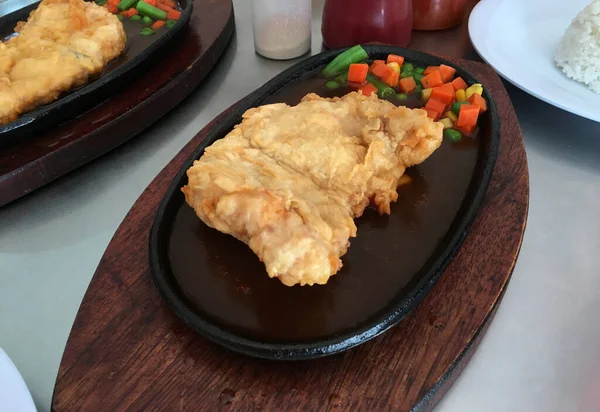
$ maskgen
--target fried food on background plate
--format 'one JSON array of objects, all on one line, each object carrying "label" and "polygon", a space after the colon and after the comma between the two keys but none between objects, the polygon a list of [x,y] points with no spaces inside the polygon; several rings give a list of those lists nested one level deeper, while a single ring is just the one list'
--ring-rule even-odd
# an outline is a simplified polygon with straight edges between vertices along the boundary
[{"label": "fried food on background plate", "polygon": [[443,125],[428,118],[425,110],[397,107],[387,101],[354,92],[340,98],[322,98],[314,94],[307,94],[298,105],[272,104],[250,109],[244,113],[243,120],[225,137],[212,144],[187,172],[189,183],[182,188],[187,202],[207,225],[246,243],[263,262],[270,277],[276,277],[287,286],[323,284],[342,267],[341,258],[349,248],[349,238],[356,236],[356,226],[353,219],[361,215],[370,202],[382,213],[390,214],[390,203],[396,201],[398,183],[406,168],[424,162],[442,143]]},{"label": "fried food on background plate", "polygon": [[92,77],[99,74],[108,63],[124,51],[126,43],[126,35],[122,24],[117,17],[93,2],[86,2],[82,0],[43,0],[37,8],[31,12],[27,22],[19,22],[14,30],[19,34],[4,42],[0,42],[0,125],[13,121],[20,115],[39,106],[56,100],[61,93],[82,85]]}]

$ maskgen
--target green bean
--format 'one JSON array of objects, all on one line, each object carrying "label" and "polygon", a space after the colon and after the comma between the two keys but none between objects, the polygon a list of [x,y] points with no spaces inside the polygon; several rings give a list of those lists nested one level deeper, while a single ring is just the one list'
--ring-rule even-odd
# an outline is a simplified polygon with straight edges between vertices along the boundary
[{"label": "green bean", "polygon": [[462,139],[462,135],[460,131],[453,129],[444,129],[443,133],[445,137],[455,142],[457,142],[461,140]]},{"label": "green bean", "polygon": [[130,17],[131,22],[132,21],[141,21],[142,19],[143,18],[139,15],[137,14]]},{"label": "green bean", "polygon": [[141,30],[140,34],[145,36],[149,36],[154,34],[154,30],[153,30],[150,28],[146,27]]},{"label": "green bean", "polygon": [[403,93],[400,93],[396,95],[396,98],[399,100],[406,100],[408,99],[408,95]]},{"label": "green bean", "polygon": [[133,7],[138,0],[121,0],[117,6],[117,7],[119,11],[124,11]]},{"label": "green bean", "polygon": [[395,93],[394,89],[390,87],[386,84],[374,76],[369,74],[368,76],[367,74],[367,81],[374,85],[377,89],[379,93],[377,93],[380,98],[383,98]]},{"label": "green bean", "polygon": [[334,80],[340,84],[346,84],[348,80],[348,73],[347,71],[342,74],[336,77]]},{"label": "green bean", "polygon": [[354,63],[358,63],[368,58],[368,55],[364,49],[359,45],[355,45],[341,53],[332,60],[322,71],[322,75],[326,77],[332,77],[343,72],[348,70],[349,66]]},{"label": "green bean", "polygon": [[336,89],[340,87],[340,84],[335,81],[329,81],[325,83],[326,88],[331,89],[331,90]]},{"label": "green bean", "polygon": [[150,17],[146,16],[145,15],[142,19],[142,22],[145,24],[149,25],[153,23],[153,21]]},{"label": "green bean", "polygon": [[158,20],[166,20],[168,16],[166,12],[145,2],[141,0],[136,4],[136,10],[141,14],[152,18]]},{"label": "green bean", "polygon": [[167,29],[168,28],[172,28],[176,23],[176,21],[174,20],[168,20],[166,24]]},{"label": "green bean", "polygon": [[107,2],[109,0],[96,0],[95,3],[99,6],[104,6]]}]

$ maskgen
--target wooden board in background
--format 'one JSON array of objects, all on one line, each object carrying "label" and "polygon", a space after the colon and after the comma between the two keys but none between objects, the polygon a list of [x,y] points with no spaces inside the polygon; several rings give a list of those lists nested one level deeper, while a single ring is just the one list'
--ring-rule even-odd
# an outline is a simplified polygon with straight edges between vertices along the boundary
[{"label": "wooden board in background", "polygon": [[523,139],[514,110],[500,79],[488,65],[451,58],[479,78],[494,97],[501,120],[501,141],[498,159],[485,201],[463,245],[438,282],[418,307],[396,326],[381,336],[343,354],[311,361],[281,362],[254,359],[228,351],[197,335],[172,313],[154,288],[148,266],[148,235],[159,204],[175,174],[220,116],[191,140],[154,180],[135,203],[111,241],[98,267],[78,313],[61,363],[52,403],[54,411],[88,410],[101,411],[130,410],[330,410],[431,410],[465,365],[496,311],[513,270],[520,247],[527,217],[529,182]]}]

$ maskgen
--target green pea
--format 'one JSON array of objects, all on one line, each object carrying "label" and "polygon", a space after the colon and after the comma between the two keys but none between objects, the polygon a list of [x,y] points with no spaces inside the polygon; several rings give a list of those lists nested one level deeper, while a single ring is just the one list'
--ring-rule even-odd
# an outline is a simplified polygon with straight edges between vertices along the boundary
[{"label": "green pea", "polygon": [[154,30],[153,30],[150,28],[146,27],[141,30],[140,34],[145,36],[149,36],[154,34]]},{"label": "green pea", "polygon": [[134,15],[130,17],[130,20],[133,21],[141,21],[142,19],[142,17],[138,15]]},{"label": "green pea", "polygon": [[119,14],[118,16],[117,14],[117,18],[121,21],[125,20],[124,19],[124,17],[123,16]]},{"label": "green pea", "polygon": [[417,83],[416,89],[415,87],[414,93],[421,93],[421,92],[423,89],[422,85],[418,84]]},{"label": "green pea", "polygon": [[418,67],[414,69],[414,73],[417,74],[423,75],[422,74],[424,73],[425,69],[420,67]]},{"label": "green pea", "polygon": [[172,28],[176,23],[176,21],[174,20],[168,20],[166,24],[167,29],[168,28]]},{"label": "green pea", "polygon": [[424,76],[421,74],[415,72],[414,76],[413,76],[416,82],[419,83],[420,83]]},{"label": "green pea", "polygon": [[325,87],[329,89],[336,89],[340,87],[339,83],[338,83],[335,81],[329,81],[325,83]]},{"label": "green pea", "polygon": [[401,72],[400,77],[401,78],[413,77],[413,73],[411,72]]},{"label": "green pea", "polygon": [[148,17],[149,16],[144,16],[142,19],[142,20],[144,24],[148,24],[148,25],[153,23],[153,22],[152,18]]},{"label": "green pea", "polygon": [[414,66],[412,64],[408,63],[404,63],[402,67],[402,71],[408,71],[412,72],[414,70]]},{"label": "green pea", "polygon": [[404,101],[402,100],[406,100],[408,99],[408,95],[403,93],[400,93],[396,95],[396,98],[399,100]]},{"label": "green pea", "polygon": [[384,89],[380,90],[379,91],[378,95],[383,98],[387,97],[395,93],[394,89],[390,87],[385,87]]},{"label": "green pea", "polygon": [[457,142],[461,140],[462,139],[462,135],[460,131],[453,129],[448,128],[450,129],[445,129],[443,133],[445,137],[455,142]]}]

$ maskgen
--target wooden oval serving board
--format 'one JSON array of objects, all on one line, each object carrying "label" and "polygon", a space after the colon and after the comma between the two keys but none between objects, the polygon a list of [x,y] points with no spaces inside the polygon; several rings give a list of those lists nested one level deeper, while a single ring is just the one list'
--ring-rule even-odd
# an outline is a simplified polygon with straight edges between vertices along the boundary
[{"label": "wooden oval serving board", "polygon": [[93,109],[74,119],[42,134],[24,138],[23,143],[0,149],[0,207],[40,187],[106,153],[133,137],[159,119],[188,95],[204,78],[211,70],[229,43],[235,27],[232,0],[193,0],[192,15],[188,24],[163,50],[151,69],[124,88],[120,94],[112,96]]},{"label": "wooden oval serving board", "polygon": [[388,332],[350,351],[331,357],[309,361],[283,362],[259,360],[230,352],[197,335],[172,313],[154,288],[148,266],[148,236],[159,204],[175,174],[208,132],[223,116],[218,117],[190,141],[154,180],[137,201],[117,231],[99,265],[78,313],[61,363],[52,403],[55,411],[85,410],[104,411],[133,410],[174,410],[191,411],[234,410],[328,410],[335,407],[344,410],[431,410],[464,366],[478,343],[497,308],[512,272],[521,244],[528,208],[528,172],[522,137],[512,105],[500,80],[490,67],[480,63],[451,59],[481,79],[494,98],[501,118],[501,139],[499,155],[485,201],[461,249],[432,290],[415,310]]}]

